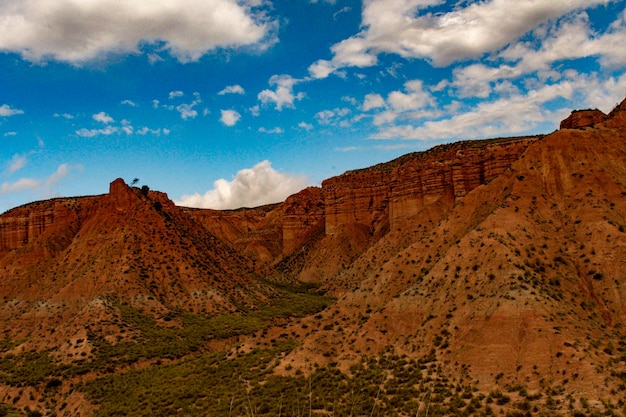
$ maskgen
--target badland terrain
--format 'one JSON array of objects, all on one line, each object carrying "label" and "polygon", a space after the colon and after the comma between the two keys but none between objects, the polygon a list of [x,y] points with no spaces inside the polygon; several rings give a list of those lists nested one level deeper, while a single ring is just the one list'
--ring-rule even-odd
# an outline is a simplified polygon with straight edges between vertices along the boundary
[{"label": "badland terrain", "polygon": [[348,416],[625,415],[626,408],[626,100],[607,115],[597,110],[574,111],[551,135],[456,142],[325,180],[320,187],[310,187],[275,205],[224,211],[176,207],[164,193],[127,185],[121,178],[112,182],[107,195],[51,199],[13,208],[0,217],[0,415],[88,416],[92,415],[305,416],[318,415]]}]

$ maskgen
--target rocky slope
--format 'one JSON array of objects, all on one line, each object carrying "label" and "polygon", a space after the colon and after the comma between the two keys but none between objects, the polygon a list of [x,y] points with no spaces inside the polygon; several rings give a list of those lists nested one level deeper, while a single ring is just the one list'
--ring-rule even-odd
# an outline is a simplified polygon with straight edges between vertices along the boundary
[{"label": "rocky slope", "polygon": [[[109,194],[94,197],[59,199],[35,203],[14,209],[0,216],[0,292],[2,296],[0,318],[5,338],[28,338],[28,344],[39,346],[59,346],[68,335],[84,334],[87,323],[93,328],[117,316],[110,303],[127,303],[140,310],[159,316],[176,309],[207,313],[235,311],[244,306],[254,307],[265,303],[273,295],[273,290],[260,282],[248,266],[252,263],[230,246],[214,236],[197,220],[175,207],[165,194],[128,186],[119,178],[111,183]],[[120,333],[120,327],[103,329],[108,334]]]},{"label": "rocky slope", "polygon": [[300,346],[281,358],[279,370],[288,376],[315,363],[333,363],[346,370],[361,357],[391,350],[415,358],[429,357],[441,372],[470,382],[483,393],[517,387],[521,392],[548,393],[544,409],[566,415],[568,398],[588,398],[598,410],[625,400],[621,375],[625,375],[626,335],[624,331],[626,259],[626,100],[608,115],[593,110],[575,112],[561,124],[560,130],[546,136],[462,142],[442,146],[325,180],[320,188],[308,188],[277,205],[228,211],[199,210],[175,207],[164,194],[129,187],[120,180],[113,181],[108,195],[51,200],[22,206],[0,215],[0,320],[6,339],[29,338],[20,348],[63,345],[64,341],[84,339],[102,322],[100,333],[112,340],[122,335],[117,306],[121,301],[161,319],[172,311],[211,313],[254,310],[277,295],[259,276],[279,283],[303,281],[315,284],[338,299],[329,309],[299,322],[270,329],[240,346],[252,349],[264,340],[290,335],[301,339]]},{"label": "rocky slope", "polygon": [[438,209],[407,218],[401,228],[393,227],[340,271],[324,280],[330,288],[337,288],[337,282],[345,284],[334,307],[306,324],[311,328],[317,322],[333,324],[310,333],[304,346],[289,359],[298,364],[312,355],[322,362],[329,357],[349,363],[359,357],[391,346],[406,354],[418,357],[432,351],[451,375],[469,374],[483,390],[519,386],[537,393],[548,389],[578,397],[615,399],[623,381],[610,375],[621,375],[624,335],[626,253],[626,101],[603,122],[587,128],[562,129],[540,140],[528,141],[514,162],[497,176],[453,199],[449,191],[448,202]]}]

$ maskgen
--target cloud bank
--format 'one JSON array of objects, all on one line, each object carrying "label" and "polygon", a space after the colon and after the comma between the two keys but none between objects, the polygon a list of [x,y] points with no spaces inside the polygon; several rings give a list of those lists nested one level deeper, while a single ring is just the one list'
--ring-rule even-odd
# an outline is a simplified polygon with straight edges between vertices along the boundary
[{"label": "cloud bank", "polygon": [[112,53],[137,53],[145,45],[154,45],[158,51],[166,51],[182,62],[196,61],[207,52],[220,48],[235,48],[245,46],[264,47],[270,40],[275,23],[267,20],[264,14],[255,7],[262,3],[257,0],[181,0],[173,1],[81,0],[23,0],[0,2],[0,51],[16,52],[30,62],[39,62],[51,59],[78,64]]},{"label": "cloud bank", "polygon": [[283,201],[289,196],[305,188],[308,184],[306,177],[275,171],[268,160],[264,160],[251,168],[240,170],[231,181],[220,179],[214,182],[214,188],[203,194],[184,195],[175,203],[180,206],[216,209],[222,210],[244,207],[254,207]]},{"label": "cloud bank", "polygon": [[495,0],[475,2],[459,7],[448,13],[432,13],[429,9],[440,4],[440,0],[365,0],[362,13],[363,31],[332,46],[331,51],[333,55],[332,60],[319,60],[308,68],[313,78],[324,78],[344,67],[367,67],[378,64],[378,54],[389,53],[412,59],[425,59],[435,66],[441,67],[466,59],[479,57],[486,53],[497,51],[535,28],[542,23],[575,11],[595,6],[608,4],[610,0],[579,0],[539,2],[535,1]]}]

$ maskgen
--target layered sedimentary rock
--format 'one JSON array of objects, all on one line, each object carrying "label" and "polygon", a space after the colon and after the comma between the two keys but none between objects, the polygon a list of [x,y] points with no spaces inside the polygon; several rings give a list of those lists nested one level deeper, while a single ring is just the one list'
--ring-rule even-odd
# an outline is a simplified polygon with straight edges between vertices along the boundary
[{"label": "layered sedimentary rock", "polygon": [[[322,187],[311,187],[291,196],[282,204],[246,209],[224,211],[210,210],[182,209],[202,224],[209,233],[227,242],[239,252],[263,264],[269,264],[301,247],[315,232],[331,236],[356,226],[361,230],[366,230],[373,237],[380,235],[437,202],[451,203],[477,187],[488,182],[506,170],[535,138],[513,138],[515,139],[465,142],[438,146],[429,151],[405,155],[395,160],[366,169],[351,171],[323,182]],[[138,204],[144,193],[149,193],[155,204],[176,210],[165,194],[130,188],[119,178],[111,183],[109,193],[105,198],[61,199],[30,204],[4,214],[0,219],[0,255],[28,244],[55,225],[80,222],[78,206],[89,200],[90,204],[111,205],[114,210],[122,212]]]},{"label": "layered sedimentary rock", "polygon": [[560,129],[578,129],[595,125],[595,124],[603,122],[607,119],[607,115],[601,111],[597,109],[589,109],[587,110],[577,110],[572,112],[569,117],[563,120],[560,124]]},{"label": "layered sedimentary rock", "polygon": [[388,212],[388,199],[392,189],[391,184],[390,171],[385,167],[380,166],[380,170],[376,167],[370,170],[353,171],[340,176],[329,179],[323,182],[322,187],[324,195],[325,209],[325,229],[326,235],[334,235],[341,226],[357,223],[368,226],[374,233],[380,224],[378,220]]},{"label": "layered sedimentary rock", "polygon": [[367,226],[372,234],[385,229],[387,220],[392,229],[400,221],[415,215],[425,207],[443,199],[453,201],[504,172],[536,138],[532,137],[493,141],[464,142],[436,147],[428,152],[409,154],[388,163],[379,165],[368,169],[350,172],[323,182],[323,190],[325,198],[325,223],[327,235],[333,235],[343,225],[356,223]]},{"label": "layered sedimentary rock", "polygon": [[283,205],[284,209],[282,233],[282,254],[290,254],[297,247],[305,242],[307,237],[321,227],[323,227],[324,221],[325,204],[323,192],[320,188],[310,187],[288,198]]},{"label": "layered sedimentary rock", "polygon": [[[43,236],[51,233],[62,225],[73,224],[77,225],[80,221],[77,207],[83,204],[93,202],[93,197],[87,198],[57,199],[34,203],[13,209],[0,216],[0,256],[33,242]],[[67,236],[68,243],[72,236]]]}]

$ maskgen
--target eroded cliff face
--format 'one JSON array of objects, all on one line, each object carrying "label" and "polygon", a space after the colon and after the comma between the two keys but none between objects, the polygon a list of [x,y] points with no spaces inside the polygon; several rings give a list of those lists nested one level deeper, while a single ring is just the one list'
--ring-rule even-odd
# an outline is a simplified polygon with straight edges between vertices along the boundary
[{"label": "eroded cliff face", "polygon": [[506,170],[537,137],[489,141],[465,142],[439,146],[427,152],[410,154],[393,161],[363,170],[349,172],[343,175],[324,181],[322,186],[325,199],[325,225],[326,235],[332,235],[347,224],[359,224],[367,227],[372,235],[376,235],[390,227],[395,228],[430,205],[443,201],[450,203],[465,195],[477,187],[490,181]]},{"label": "eroded cliff face", "polygon": [[[448,207],[473,189],[492,180],[506,170],[536,138],[515,138],[504,140],[461,142],[449,145],[442,145],[425,152],[409,154],[392,161],[362,170],[351,171],[323,182],[322,187],[311,187],[289,197],[284,203],[256,208],[227,211],[180,209],[202,224],[209,233],[227,242],[238,252],[254,260],[255,268],[274,264],[303,246],[314,236],[343,236],[349,239],[352,232],[358,230],[358,252],[368,245],[363,239],[376,240],[392,229],[400,227],[409,219],[432,206]],[[58,228],[77,230],[85,207],[92,205],[106,205],[118,212],[128,211],[140,202],[142,196],[119,179],[111,182],[109,194],[103,198],[59,199],[30,204],[10,211],[0,217],[0,256],[28,244],[48,231]],[[170,210],[177,210],[165,194],[150,191],[150,198]],[[66,245],[73,238],[68,235]]]},{"label": "eroded cliff face", "polygon": [[324,225],[325,213],[325,201],[322,189],[313,187],[304,190],[288,198],[283,205],[284,207],[284,212],[282,232],[282,254],[285,255],[292,253],[298,247],[306,242],[308,237]]},{"label": "eroded cliff face", "polygon": [[572,112],[569,117],[563,120],[560,124],[560,129],[579,129],[593,126],[598,123],[604,122],[608,116],[601,111],[597,109],[590,109],[586,110],[577,110]]},{"label": "eroded cliff face", "polygon": [[[0,258],[11,251],[27,245],[47,236],[56,235],[57,239],[46,242],[50,250],[60,250],[69,244],[81,220],[80,212],[82,208],[93,204],[95,197],[85,197],[81,198],[57,199],[33,203],[13,209],[0,216]],[[74,225],[67,229],[67,225]]]}]

